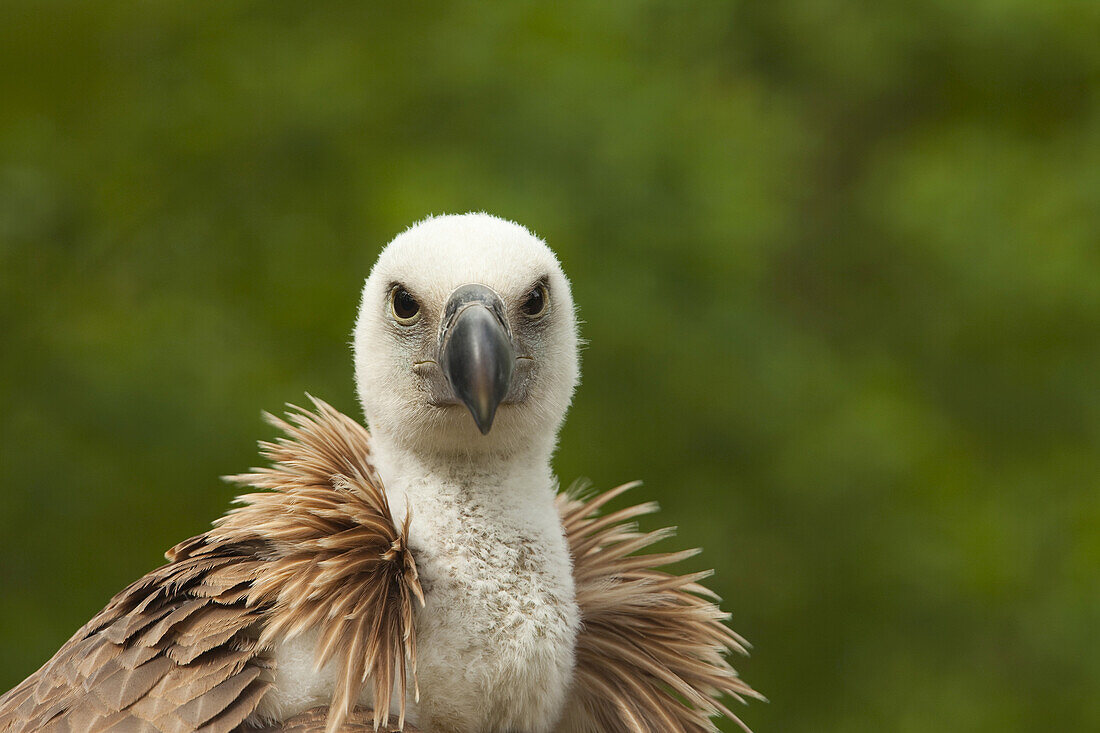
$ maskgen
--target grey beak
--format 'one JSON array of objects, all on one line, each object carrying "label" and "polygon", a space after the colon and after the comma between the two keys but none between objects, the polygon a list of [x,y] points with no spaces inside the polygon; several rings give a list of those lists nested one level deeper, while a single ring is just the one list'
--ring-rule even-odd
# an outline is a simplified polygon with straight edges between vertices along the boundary
[{"label": "grey beak", "polygon": [[504,307],[498,295],[485,285],[472,284],[460,287],[451,296],[445,306],[441,336],[440,364],[457,398],[469,409],[480,432],[486,435],[491,428],[497,408],[509,392],[515,361],[513,347],[505,324]]}]

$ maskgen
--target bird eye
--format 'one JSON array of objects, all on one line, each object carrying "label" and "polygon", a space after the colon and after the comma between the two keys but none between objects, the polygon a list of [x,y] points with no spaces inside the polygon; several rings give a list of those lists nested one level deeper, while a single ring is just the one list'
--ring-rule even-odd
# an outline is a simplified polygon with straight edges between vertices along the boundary
[{"label": "bird eye", "polygon": [[540,282],[528,293],[521,307],[522,312],[530,318],[538,318],[545,314],[548,309],[549,303],[549,293],[546,284]]},{"label": "bird eye", "polygon": [[391,298],[391,309],[394,317],[397,322],[403,325],[412,325],[419,320],[420,312],[420,305],[412,295],[404,288],[400,286],[396,286],[392,291]]}]

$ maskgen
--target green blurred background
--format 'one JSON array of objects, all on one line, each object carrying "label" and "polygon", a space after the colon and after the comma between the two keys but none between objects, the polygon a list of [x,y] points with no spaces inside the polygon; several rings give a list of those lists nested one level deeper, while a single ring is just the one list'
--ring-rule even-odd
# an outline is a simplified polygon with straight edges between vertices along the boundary
[{"label": "green blurred background", "polygon": [[680,544],[700,544],[736,627],[756,645],[741,672],[772,700],[743,711],[756,731],[1100,731],[1100,5],[1092,0],[664,2],[456,3],[276,2],[66,2],[3,0],[0,24],[0,691],[28,675],[123,585],[159,563],[164,548],[205,529],[235,493],[216,477],[256,464],[255,439],[272,435],[258,415],[311,392],[358,416],[347,344],[362,281],[384,242],[425,214],[483,209],[531,226],[561,254],[585,322],[584,377],[555,462],[564,483],[585,475],[601,487],[643,477],[637,498],[660,498],[665,522],[680,526]]}]

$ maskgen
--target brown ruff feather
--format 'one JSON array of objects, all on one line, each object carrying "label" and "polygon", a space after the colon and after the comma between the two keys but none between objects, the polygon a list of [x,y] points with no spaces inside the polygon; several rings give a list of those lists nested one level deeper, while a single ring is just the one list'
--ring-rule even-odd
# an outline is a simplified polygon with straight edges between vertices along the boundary
[{"label": "brown ruff feather", "polygon": [[262,445],[262,453],[275,465],[230,478],[232,482],[267,490],[238,498],[243,505],[217,521],[209,534],[217,542],[240,544],[263,542],[270,557],[264,573],[252,581],[247,603],[271,609],[258,640],[261,647],[315,628],[320,630],[316,663],[318,669],[332,662],[338,666],[337,682],[326,725],[329,732],[339,730],[369,679],[374,692],[374,728],[385,723],[395,682],[399,688],[399,728],[404,723],[407,677],[415,678],[414,599],[424,602],[414,560],[406,544],[410,514],[401,528],[395,527],[384,491],[369,459],[369,435],[364,427],[317,399],[315,414],[295,407],[288,422],[270,415],[266,418],[288,436]]},{"label": "brown ruff feather", "polygon": [[[242,505],[218,520],[210,531],[181,543],[165,554],[170,562],[130,585],[71,638],[48,663],[0,699],[0,731],[64,730],[191,731],[294,731],[379,730],[384,723],[395,681],[400,692],[398,729],[404,728],[405,680],[415,675],[414,599],[424,603],[414,559],[406,544],[408,521],[396,528],[379,479],[371,464],[368,430],[317,399],[315,412],[294,408],[287,421],[267,416],[287,436],[260,446],[273,465],[229,480],[262,490],[237,499]],[[745,642],[726,627],[713,595],[699,583],[706,573],[677,576],[659,569],[695,553],[636,554],[672,532],[639,533],[631,521],[656,509],[647,503],[600,516],[601,508],[634,485],[625,485],[586,500],[567,492],[557,499],[573,558],[577,594],[584,625],[578,640],[572,710],[601,732],[714,731],[711,716],[725,715],[741,723],[720,701],[722,696],[762,698],[739,678],[724,658],[730,651],[745,652]],[[267,727],[248,722],[270,686],[270,663],[262,655],[273,641],[318,628],[317,665],[337,664],[337,685],[332,704]],[[361,689],[369,682],[374,689],[374,712],[355,708]]]},{"label": "brown ruff feather", "polygon": [[763,698],[740,678],[724,657],[730,652],[746,653],[747,643],[723,624],[729,617],[714,604],[715,595],[698,582],[710,573],[675,575],[659,569],[697,554],[696,549],[671,553],[633,554],[672,534],[670,528],[648,533],[638,531],[632,519],[656,511],[656,504],[641,504],[600,516],[600,510],[613,499],[638,485],[634,482],[583,500],[575,490],[559,494],[557,502],[573,557],[577,597],[583,624],[577,643],[573,700],[574,714],[603,733],[698,732],[716,730],[710,717],[724,715],[749,730],[719,699],[728,695],[739,701]]}]

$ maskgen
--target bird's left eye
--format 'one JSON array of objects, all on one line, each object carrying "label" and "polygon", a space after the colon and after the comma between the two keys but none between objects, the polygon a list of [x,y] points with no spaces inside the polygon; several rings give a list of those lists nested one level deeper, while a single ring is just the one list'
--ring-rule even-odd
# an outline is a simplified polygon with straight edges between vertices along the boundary
[{"label": "bird's left eye", "polygon": [[540,282],[528,293],[521,307],[522,312],[530,318],[538,318],[545,314],[549,306],[549,293],[546,284]]}]

